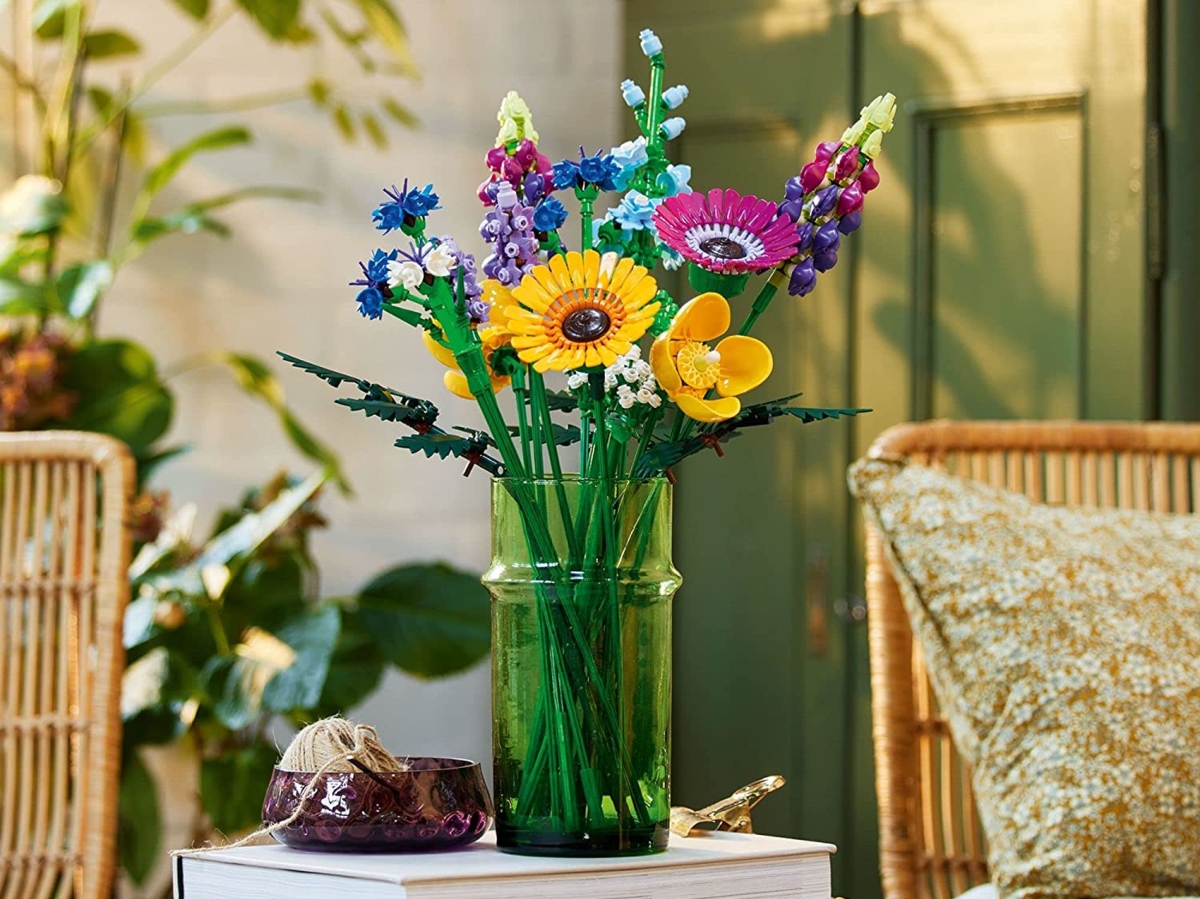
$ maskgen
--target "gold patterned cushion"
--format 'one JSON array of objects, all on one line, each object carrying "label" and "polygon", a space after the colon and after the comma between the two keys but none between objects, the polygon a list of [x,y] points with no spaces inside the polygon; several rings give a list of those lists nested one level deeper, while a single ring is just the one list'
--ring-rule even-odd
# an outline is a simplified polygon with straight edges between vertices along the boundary
[{"label": "gold patterned cushion", "polygon": [[1200,517],[1038,505],[1017,494],[894,460],[862,460],[850,469],[851,488],[884,537],[909,617],[928,663],[934,689],[961,753],[974,766],[974,784],[988,842],[991,873],[1002,897],[1083,897],[1197,895],[1200,890]]}]

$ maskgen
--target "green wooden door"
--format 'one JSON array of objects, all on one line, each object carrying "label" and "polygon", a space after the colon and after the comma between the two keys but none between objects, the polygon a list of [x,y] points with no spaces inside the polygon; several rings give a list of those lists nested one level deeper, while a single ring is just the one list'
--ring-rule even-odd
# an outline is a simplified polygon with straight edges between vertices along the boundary
[{"label": "green wooden door", "polygon": [[868,200],[864,227],[847,242],[839,265],[806,300],[778,299],[756,332],[773,346],[777,370],[755,396],[762,399],[802,390],[814,405],[867,405],[877,411],[854,422],[774,426],[731,443],[725,460],[709,454],[687,461],[678,472],[676,561],[686,580],[676,605],[675,802],[702,805],[768,772],[785,774],[790,785],[754,816],[759,830],[836,841],[835,893],[861,899],[879,894],[859,517],[844,488],[844,470],[887,425],[925,417],[1142,417],[1149,388],[1144,296],[1143,193],[1146,12],[1130,0],[879,0],[854,4],[814,0],[628,0],[626,57],[631,75],[643,64],[634,39],[640,27],[653,27],[665,42],[670,81],[689,84],[688,126],[675,151],[693,170],[693,187],[725,186],[774,198],[822,139],[836,137],[868,99],[889,89],[901,99],[896,130],[885,139],[881,186]]}]

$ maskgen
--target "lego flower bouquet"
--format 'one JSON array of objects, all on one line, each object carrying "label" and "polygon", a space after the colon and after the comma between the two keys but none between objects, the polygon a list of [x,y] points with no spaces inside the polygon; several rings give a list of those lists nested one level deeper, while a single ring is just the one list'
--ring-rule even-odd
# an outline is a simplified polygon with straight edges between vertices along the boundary
[{"label": "lego flower bouquet", "polygon": [[[407,247],[375,251],[354,282],[358,309],[366,319],[396,319],[412,328],[444,372],[447,391],[478,405],[485,427],[445,427],[433,402],[286,355],[285,359],[336,387],[351,383],[359,395],[337,400],[349,409],[406,427],[395,445],[410,452],[461,460],[492,475],[494,559],[483,579],[493,598],[493,708],[497,833],[501,849],[536,854],[637,854],[665,849],[669,817],[670,603],[682,580],[671,562],[671,469],[696,451],[717,451],[738,432],[782,418],[809,423],[865,410],[800,407],[793,396],[745,404],[742,399],[772,373],[772,351],[750,331],[778,292],[804,296],[836,261],[841,240],[860,226],[863,199],[879,183],[873,162],[895,113],[891,94],[875,100],[841,139],[819,145],[814,159],[786,184],[782,200],[761,199],[729,190],[693,191],[688,166],[670,163],[665,147],[686,128],[676,109],[688,98],[686,86],[664,88],[664,54],[659,38],[645,30],[640,41],[651,66],[648,91],[628,80],[620,88],[641,135],[613,149],[550,162],[522,98],[510,92],[499,109],[500,133],[485,158],[489,174],[477,191],[486,211],[479,230],[490,251],[480,264],[456,239],[428,233],[430,217],[441,205],[432,185],[392,186],[372,216],[379,231],[405,235]],[[679,305],[653,271],[686,267],[695,296]],[[765,280],[737,327],[731,303],[756,275]],[[578,228],[569,228],[568,203],[578,207]],[[602,216],[596,206],[602,195],[615,195]]]}]

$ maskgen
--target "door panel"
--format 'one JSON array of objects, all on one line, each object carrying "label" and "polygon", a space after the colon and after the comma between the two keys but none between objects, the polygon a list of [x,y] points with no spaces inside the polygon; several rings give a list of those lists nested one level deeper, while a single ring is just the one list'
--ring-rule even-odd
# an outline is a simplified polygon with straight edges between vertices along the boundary
[{"label": "door panel", "polygon": [[[724,461],[709,453],[687,461],[678,471],[676,561],[686,580],[676,607],[675,801],[708,802],[750,778],[781,772],[791,783],[754,816],[760,830],[836,842],[834,893],[868,899],[879,894],[867,658],[861,599],[863,579],[860,514],[845,490],[845,468],[890,424],[921,417],[1141,417],[1147,392],[1142,191],[1146,5],[1125,0],[631,0],[626,5],[626,70],[643,72],[635,34],[651,26],[665,39],[670,83],[687,82],[693,93],[682,111],[689,125],[674,151],[694,169],[694,187],[725,186],[774,198],[821,140],[838,135],[864,102],[887,90],[899,97],[899,113],[878,165],[884,182],[868,201],[864,227],[845,242],[839,265],[802,301],[780,296],[756,333],[771,344],[777,368],[757,398],[803,390],[811,405],[862,405],[876,410],[856,420],[798,427],[783,422],[730,443]],[[753,288],[735,304],[735,320],[753,296]]]}]

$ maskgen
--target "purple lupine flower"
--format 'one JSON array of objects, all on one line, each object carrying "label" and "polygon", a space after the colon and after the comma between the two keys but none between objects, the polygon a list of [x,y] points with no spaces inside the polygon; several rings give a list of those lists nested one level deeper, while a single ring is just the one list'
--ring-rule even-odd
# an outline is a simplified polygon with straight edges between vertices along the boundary
[{"label": "purple lupine flower", "polygon": [[840,245],[840,233],[836,221],[830,220],[819,226],[814,234],[812,249],[814,255],[832,250],[836,251]]},{"label": "purple lupine flower", "polygon": [[805,221],[797,227],[797,252],[803,253],[809,250],[812,245],[814,229],[811,222]]},{"label": "purple lupine flower", "polygon": [[838,225],[839,229],[843,235],[847,235],[860,228],[862,217],[860,210],[848,214],[840,219]]},{"label": "purple lupine flower", "polygon": [[809,201],[806,216],[809,220],[814,221],[826,215],[833,209],[837,202],[840,189],[835,185],[831,185],[819,191]]},{"label": "purple lupine flower", "polygon": [[795,265],[790,278],[788,288],[788,293],[793,296],[803,297],[812,291],[816,284],[816,272],[812,258],[806,258]]},{"label": "purple lupine flower", "polygon": [[837,251],[832,249],[821,253],[814,254],[812,258],[812,263],[818,272],[825,272],[835,266],[838,258]]},{"label": "purple lupine flower", "polygon": [[523,198],[526,203],[531,204],[537,204],[547,193],[546,189],[547,183],[547,179],[540,174],[534,172],[526,175],[523,182]]}]

